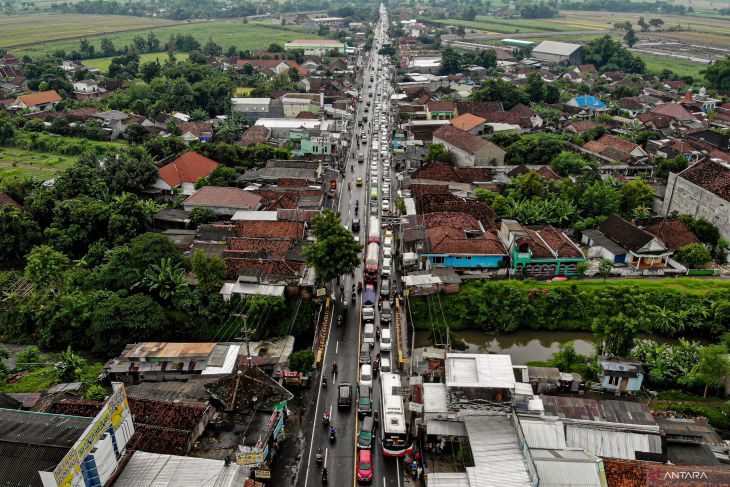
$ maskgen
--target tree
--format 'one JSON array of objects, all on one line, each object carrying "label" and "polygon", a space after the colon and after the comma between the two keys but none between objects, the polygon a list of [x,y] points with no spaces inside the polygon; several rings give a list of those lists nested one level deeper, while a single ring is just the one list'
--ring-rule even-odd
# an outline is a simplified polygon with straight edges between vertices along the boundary
[{"label": "tree", "polygon": [[115,293],[108,293],[105,299],[101,299],[97,304],[93,312],[91,325],[89,333],[92,340],[94,352],[110,357],[118,355],[128,343],[142,342],[152,340],[164,340],[168,337],[167,322],[163,308],[150,297],[142,294],[137,294],[127,297],[121,297]]},{"label": "tree", "polygon": [[184,271],[179,263],[173,264],[170,258],[166,258],[146,269],[137,285],[141,286],[154,293],[164,301],[172,301],[183,289],[187,288],[187,283]]},{"label": "tree", "polygon": [[314,360],[314,352],[310,349],[306,349],[291,353],[289,359],[289,366],[290,370],[297,371],[304,373],[308,373],[313,370]]},{"label": "tree", "polygon": [[629,47],[633,47],[638,41],[638,39],[633,29],[629,29],[626,33],[623,39]]},{"label": "tree", "polygon": [[613,262],[608,259],[601,259],[599,263],[598,275],[602,277],[604,281],[610,274],[612,270],[613,266]]},{"label": "tree", "polygon": [[228,272],[227,266],[223,260],[215,255],[207,257],[202,250],[196,249],[192,259],[191,260],[192,270],[198,281],[197,288],[201,290],[203,293],[208,294],[212,291],[220,288]]},{"label": "tree", "polygon": [[609,35],[591,41],[585,46],[584,55],[584,63],[592,64],[597,68],[603,70],[620,70],[628,72],[641,74],[645,72],[646,66],[642,60],[634,56],[622,46],[619,41],[614,41]]},{"label": "tree", "polygon": [[574,152],[567,151],[563,151],[554,157],[550,163],[551,168],[558,174],[562,176],[566,176],[580,174],[585,166],[589,165],[589,162],[584,159]]},{"label": "tree", "polygon": [[22,212],[16,207],[12,205],[6,205],[0,209],[0,263],[7,264],[20,260],[30,248],[39,243],[41,239],[41,233],[39,225],[26,212]]},{"label": "tree", "polygon": [[645,20],[643,16],[642,16],[638,18],[637,25],[639,25],[643,33],[649,29],[649,27]]},{"label": "tree", "polygon": [[653,18],[648,21],[649,25],[657,30],[663,25],[664,25],[664,21],[662,19],[658,18]]},{"label": "tree", "polygon": [[8,144],[14,140],[15,136],[15,126],[9,116],[4,116],[0,114],[0,146]]},{"label": "tree", "polygon": [[650,207],[656,191],[651,186],[640,179],[635,179],[624,184],[620,190],[621,198],[621,210],[624,215],[630,215],[632,211],[638,207]]},{"label": "tree", "polygon": [[590,373],[588,365],[588,357],[578,354],[575,350],[573,342],[567,342],[560,345],[559,351],[553,354],[547,363],[552,367],[556,367],[562,372],[575,372],[580,373],[584,377],[588,377]]},{"label": "tree", "polygon": [[635,337],[639,327],[636,319],[626,316],[622,311],[612,316],[605,316],[593,319],[592,326],[593,331],[601,341],[601,353],[610,356],[624,357],[628,355],[633,347]]},{"label": "tree", "polygon": [[438,74],[445,75],[454,74],[462,72],[462,62],[461,55],[452,49],[448,48],[442,52],[442,63]]},{"label": "tree", "polygon": [[146,202],[139,199],[136,195],[129,193],[124,193],[109,205],[108,236],[108,240],[115,245],[122,245],[151,228],[152,218],[150,207]]},{"label": "tree", "polygon": [[210,223],[218,220],[219,216],[212,210],[208,208],[196,207],[191,210],[189,214],[189,228],[196,229],[202,224]]},{"label": "tree", "polygon": [[107,186],[101,178],[97,167],[82,163],[77,163],[67,169],[58,175],[54,182],[54,193],[59,200],[65,200],[77,197],[83,195],[97,197],[103,194],[107,191]]},{"label": "tree", "polygon": [[620,208],[621,194],[613,187],[604,181],[598,180],[588,186],[580,197],[580,206],[584,213],[591,215],[608,215],[612,213],[616,213]]},{"label": "tree", "polygon": [[724,59],[715,61],[712,65],[699,72],[707,81],[707,87],[718,90],[730,90],[730,56],[728,56]]},{"label": "tree", "polygon": [[72,352],[70,344],[65,351],[61,352],[59,365],[57,365],[57,373],[59,380],[66,382],[70,382],[79,380],[83,368],[86,364],[86,360],[82,357]]},{"label": "tree", "polygon": [[142,144],[148,139],[150,135],[146,128],[139,123],[133,122],[128,125],[124,132],[125,138],[132,144]]},{"label": "tree", "polygon": [[714,248],[718,247],[718,245],[720,238],[720,233],[718,228],[703,217],[696,219],[689,215],[683,215],[678,215],[678,219],[681,221],[698,237],[701,242],[708,244]]},{"label": "tree", "polygon": [[590,265],[587,261],[583,261],[576,264],[576,271],[579,276],[585,276],[585,275],[588,270],[590,266]]},{"label": "tree", "polygon": [[100,166],[100,175],[109,189],[114,194],[120,194],[127,192],[138,194],[142,194],[148,187],[154,183],[157,177],[158,171],[157,167],[150,156],[142,152],[138,154],[134,154],[127,152],[120,152],[98,161]]},{"label": "tree", "polygon": [[31,282],[37,287],[43,288],[52,286],[58,283],[61,279],[65,270],[69,264],[69,260],[66,256],[47,245],[41,245],[33,248],[27,256],[27,263],[24,272],[24,277]]},{"label": "tree", "polygon": [[352,274],[355,267],[359,265],[358,253],[361,249],[360,245],[356,243],[351,233],[341,223],[339,214],[326,210],[312,219],[312,228],[317,240],[304,248],[303,254],[308,264],[314,267],[317,276],[323,280],[328,281],[336,277],[346,274]]},{"label": "tree", "polygon": [[141,77],[146,83],[150,83],[153,79],[159,77],[161,74],[162,68],[158,60],[153,61],[148,61],[142,64],[141,65],[139,71]]},{"label": "tree", "polygon": [[17,354],[15,362],[15,370],[20,371],[32,369],[42,363],[45,363],[45,358],[38,347],[34,345],[30,345]]},{"label": "tree", "polygon": [[507,82],[501,79],[490,79],[483,84],[483,88],[477,91],[472,94],[472,100],[477,102],[488,101],[501,101],[505,110],[509,110],[519,103],[528,104],[530,101],[529,96],[515,84]]},{"label": "tree", "polygon": [[209,115],[207,111],[200,108],[195,108],[197,109],[192,110],[190,114],[190,120],[193,122],[200,122],[210,119]]},{"label": "tree", "polygon": [[683,247],[675,254],[674,259],[691,267],[695,267],[703,265],[712,260],[711,254],[704,245],[697,243],[692,243]]},{"label": "tree", "polygon": [[91,384],[87,389],[84,395],[84,400],[95,401],[101,401],[105,400],[108,395],[106,389],[102,386],[98,384]]},{"label": "tree", "polygon": [[110,211],[108,205],[96,199],[86,196],[80,196],[75,198],[64,200],[56,204],[53,213],[53,220],[50,226],[43,231],[47,241],[60,250],[75,258],[81,258],[87,251],[90,244],[107,237]]},{"label": "tree", "polygon": [[679,173],[688,167],[688,161],[683,155],[679,155],[671,159],[666,159],[662,157],[655,157],[655,163],[657,167],[657,175],[658,177],[666,180],[670,173]]},{"label": "tree", "polygon": [[711,387],[715,388],[719,387],[724,379],[730,372],[730,363],[727,358],[728,350],[724,345],[710,345],[702,348],[700,352],[700,363],[691,371],[690,376],[696,381],[705,386],[703,397],[707,397],[708,388]]},{"label": "tree", "polygon": [[199,189],[205,186],[235,186],[238,175],[238,171],[233,168],[223,166],[219,166],[212,171],[209,175],[201,178],[195,183],[195,189]]},{"label": "tree", "polygon": [[545,83],[542,79],[541,74],[536,71],[532,71],[527,78],[527,84],[525,87],[526,92],[531,102],[537,103],[541,103],[545,100],[546,92],[546,88]]},{"label": "tree", "polygon": [[427,162],[439,161],[440,162],[449,162],[449,163],[453,161],[453,154],[442,144],[440,143],[430,144],[425,160]]},{"label": "tree", "polygon": [[116,54],[116,49],[111,39],[105,37],[100,40],[100,48],[105,57],[110,57]]}]

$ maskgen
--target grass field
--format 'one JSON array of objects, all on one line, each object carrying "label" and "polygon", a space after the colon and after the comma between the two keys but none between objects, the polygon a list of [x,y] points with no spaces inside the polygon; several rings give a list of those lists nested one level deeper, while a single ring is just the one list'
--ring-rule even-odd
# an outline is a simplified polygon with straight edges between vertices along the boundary
[{"label": "grass field", "polygon": [[175,21],[126,16],[83,15],[61,14],[38,14],[34,15],[25,15],[0,17],[0,47],[55,40],[69,37],[82,36],[90,36],[121,31],[130,29],[153,28],[179,24]]},{"label": "grass field", "polygon": [[[311,33],[304,33],[299,30],[291,30],[285,27],[268,26],[251,24],[245,24],[239,21],[212,21],[203,23],[183,24],[151,29],[162,42],[166,42],[171,34],[192,34],[202,45],[212,36],[213,40],[226,49],[229,45],[234,45],[239,49],[258,49],[266,47],[272,43],[282,43],[295,39],[317,39],[321,37]],[[12,53],[17,56],[28,55],[35,57],[59,49],[69,52],[79,47],[79,39],[74,40],[64,40],[13,49]],[[116,46],[128,45],[137,34],[147,35],[147,31],[132,32],[88,37],[89,41],[99,50],[101,38],[107,37],[113,41]]]},{"label": "grass field", "polygon": [[691,76],[695,78],[702,78],[700,71],[706,68],[707,66],[691,62],[692,61],[677,58],[633,51],[632,54],[644,60],[649,72],[658,73],[665,69],[669,70],[680,76]]},{"label": "grass field", "polygon": [[[83,64],[90,67],[95,67],[106,73],[110,64],[111,64],[112,57],[105,57],[101,58],[89,59],[81,61]],[[157,53],[144,53],[139,55],[140,59],[140,63],[157,60],[162,64],[166,61],[168,57],[166,52],[161,52]],[[175,54],[175,58],[179,61],[185,61],[188,57],[188,53],[180,52]]]},{"label": "grass field", "polygon": [[706,294],[712,292],[730,292],[730,281],[724,280],[712,279],[679,278],[669,279],[664,278],[662,279],[611,279],[604,281],[599,279],[585,280],[580,280],[558,281],[550,283],[544,282],[529,282],[530,287],[543,288],[568,287],[575,285],[579,289],[587,291],[594,291],[608,286],[633,285],[643,289],[671,289],[691,294]]},{"label": "grass field", "polygon": [[0,181],[7,178],[31,176],[37,179],[42,180],[48,179],[52,177],[57,173],[71,166],[77,159],[77,157],[73,157],[9,147],[0,147]]},{"label": "grass field", "polygon": [[562,23],[549,22],[550,19],[533,20],[511,19],[501,19],[494,17],[478,16],[475,21],[468,21],[453,19],[440,20],[439,22],[450,25],[462,26],[466,28],[484,31],[491,33],[544,32],[545,31],[554,32],[576,30],[595,30],[566,22]]}]

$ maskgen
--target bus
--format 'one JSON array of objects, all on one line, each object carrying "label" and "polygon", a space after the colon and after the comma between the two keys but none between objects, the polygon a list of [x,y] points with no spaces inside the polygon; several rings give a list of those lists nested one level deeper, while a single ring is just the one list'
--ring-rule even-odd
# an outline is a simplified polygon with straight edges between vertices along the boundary
[{"label": "bus", "polygon": [[403,396],[393,394],[393,387],[401,388],[401,380],[400,375],[391,373],[381,373],[381,411],[382,415],[381,428],[381,439],[383,456],[394,457],[404,456],[413,452],[413,447],[409,439],[406,424]]},{"label": "bus", "polygon": [[365,283],[377,283],[379,278],[379,255],[380,251],[378,243],[368,243],[366,255],[364,277]]},{"label": "bus", "polygon": [[[380,222],[377,216],[372,216],[369,221],[368,234],[368,243],[380,243],[380,231],[381,233]],[[375,187],[376,192],[378,187]]]}]

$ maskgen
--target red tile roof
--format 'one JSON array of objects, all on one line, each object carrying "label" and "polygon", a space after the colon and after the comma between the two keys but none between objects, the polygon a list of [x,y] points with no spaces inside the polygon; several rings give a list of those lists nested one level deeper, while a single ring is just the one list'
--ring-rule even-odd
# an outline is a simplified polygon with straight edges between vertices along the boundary
[{"label": "red tile roof", "polygon": [[456,106],[458,114],[461,115],[468,113],[485,118],[485,114],[493,112],[500,112],[504,111],[502,102],[481,102],[477,103],[471,102],[457,102]]},{"label": "red tile roof", "polygon": [[283,260],[264,260],[253,258],[224,258],[228,271],[230,277],[235,277],[240,269],[253,269],[257,270],[260,276],[269,278],[278,277],[300,277],[304,268],[304,264],[298,262]]},{"label": "red tile roof", "polygon": [[305,179],[281,178],[277,180],[277,186],[284,187],[307,187],[310,183]]},{"label": "red tile roof", "polygon": [[571,123],[567,128],[572,130],[573,132],[578,133],[582,133],[589,129],[595,128],[595,127],[599,126],[599,123],[593,120],[582,120],[575,122]]},{"label": "red tile roof", "polygon": [[278,238],[283,239],[298,240],[303,238],[303,227],[301,223],[286,221],[238,221],[236,224],[236,234],[238,237],[259,238]]},{"label": "red tile roof", "polygon": [[49,90],[20,96],[17,98],[26,106],[31,107],[35,106],[42,105],[53,102],[58,102],[62,100],[61,96],[54,90]]},{"label": "red tile roof", "polygon": [[447,184],[442,185],[434,184],[413,184],[410,188],[412,195],[415,197],[422,194],[449,194],[449,188]]},{"label": "red tile roof", "polygon": [[241,146],[245,146],[256,145],[264,143],[268,140],[269,130],[266,126],[254,125],[247,130],[242,139],[240,143]]},{"label": "red tile roof", "polygon": [[455,108],[454,102],[448,101],[439,101],[441,102],[433,101],[428,101],[427,105],[429,112],[454,112]]},{"label": "red tile roof", "polygon": [[187,133],[191,133],[197,137],[199,137],[205,133],[209,133],[212,134],[213,128],[212,123],[202,122],[185,122],[180,125],[180,129],[183,134]]},{"label": "red tile roof", "polygon": [[480,226],[478,220],[472,216],[466,213],[456,212],[435,212],[431,213],[423,214],[422,218],[423,224],[427,229],[439,227],[447,227],[462,231],[469,230],[479,230]]},{"label": "red tile roof", "polygon": [[554,172],[549,166],[542,166],[536,171],[539,175],[548,180],[558,180],[562,179],[559,175]]},{"label": "red tile roof", "polygon": [[0,209],[6,206],[14,206],[18,208],[18,209],[22,209],[21,205],[4,192],[0,192]]},{"label": "red tile roof", "polygon": [[261,197],[249,191],[233,187],[204,186],[184,201],[184,205],[222,207],[229,208],[233,210],[244,209],[254,210],[259,204]]},{"label": "red tile roof", "polygon": [[194,183],[202,177],[208,176],[212,171],[218,167],[218,163],[194,151],[190,151],[177,158],[176,160],[160,168],[159,175],[170,187],[175,187],[184,182],[189,183]]},{"label": "red tile roof", "polygon": [[718,159],[722,160],[726,162],[730,162],[730,154],[726,152],[721,151],[717,149],[711,149],[708,155],[712,158]]},{"label": "red tile roof", "polygon": [[225,252],[250,253],[261,253],[266,254],[268,258],[284,258],[292,245],[292,240],[286,239],[258,238],[250,238],[234,237],[227,240],[229,249]]},{"label": "red tile roof", "polygon": [[516,240],[516,245],[527,243],[531,251],[534,258],[540,259],[563,258],[580,258],[584,256],[577,247],[559,230],[551,226],[536,229],[530,228],[525,228],[530,238],[522,237]]},{"label": "red tile roof", "polygon": [[638,251],[655,238],[653,235],[617,215],[613,214],[607,217],[607,219],[598,226],[598,230],[610,239],[625,249],[636,252]]},{"label": "red tile roof", "polygon": [[445,125],[434,131],[434,137],[437,137],[445,142],[469,153],[473,154],[483,148],[494,144],[476,136],[472,135],[467,132],[458,129],[450,125]]},{"label": "red tile roof", "polygon": [[692,166],[680,173],[681,177],[699,186],[725,200],[730,202],[730,168],[716,162],[706,160]]},{"label": "red tile roof", "polygon": [[582,64],[584,65],[579,65],[578,68],[579,72],[584,73],[598,73],[598,71],[594,65],[592,64]]},{"label": "red tile roof", "polygon": [[[667,485],[674,487],[696,487],[699,485],[728,486],[728,471],[727,466],[720,466],[669,464],[645,461],[616,459],[603,457],[603,461],[607,483],[611,487],[643,487]],[[701,480],[692,477],[691,472],[699,472],[703,474]]]},{"label": "red tile roof", "polygon": [[461,130],[469,131],[485,123],[485,119],[472,114],[467,113],[452,119],[450,122],[453,126]]},{"label": "red tile roof", "polygon": [[436,161],[427,164],[418,169],[412,176],[412,179],[419,179],[456,182],[472,183],[475,181],[490,181],[493,176],[493,171],[489,168],[476,167],[472,168],[457,168],[447,163]]},{"label": "red tile roof", "polygon": [[696,120],[689,111],[686,110],[681,104],[675,103],[665,103],[667,104],[660,105],[651,110],[654,113],[667,116],[680,121],[689,121]]},{"label": "red tile roof", "polygon": [[430,247],[430,253],[443,254],[500,255],[507,255],[507,252],[499,238],[492,233],[488,232],[477,238],[467,238],[463,231],[448,227],[436,227],[427,229],[426,232]]},{"label": "red tile roof", "polygon": [[678,250],[687,245],[694,243],[700,243],[700,241],[694,233],[680,220],[665,220],[646,227],[646,231],[654,235],[666,245],[669,250]]}]

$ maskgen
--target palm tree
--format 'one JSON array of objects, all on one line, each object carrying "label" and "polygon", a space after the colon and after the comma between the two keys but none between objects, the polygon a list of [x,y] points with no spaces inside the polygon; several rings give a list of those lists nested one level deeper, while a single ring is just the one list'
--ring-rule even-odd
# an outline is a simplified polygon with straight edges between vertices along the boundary
[{"label": "palm tree", "polygon": [[653,317],[655,325],[655,329],[660,333],[666,335],[672,335],[676,332],[677,322],[677,316],[672,310],[668,310],[665,305],[663,307],[653,306],[654,310]]},{"label": "palm tree", "polygon": [[161,299],[169,301],[173,299],[181,290],[187,286],[184,270],[180,266],[180,262],[173,265],[170,258],[163,258],[159,264],[154,264],[147,268],[143,275],[141,280],[134,285],[137,286],[145,286],[150,292],[155,292],[159,295]]}]

